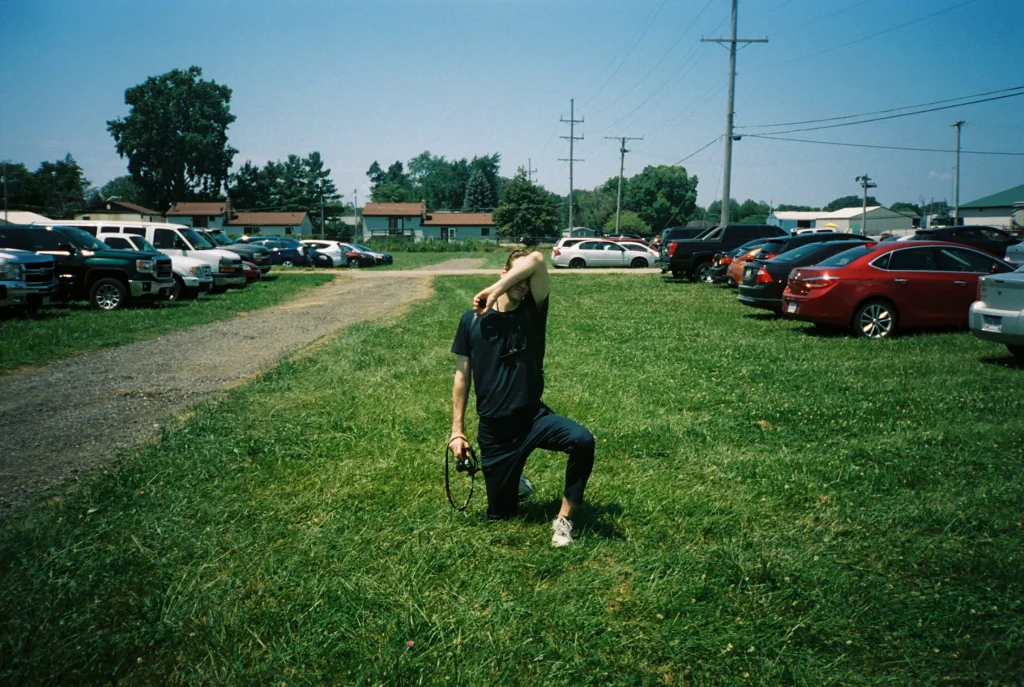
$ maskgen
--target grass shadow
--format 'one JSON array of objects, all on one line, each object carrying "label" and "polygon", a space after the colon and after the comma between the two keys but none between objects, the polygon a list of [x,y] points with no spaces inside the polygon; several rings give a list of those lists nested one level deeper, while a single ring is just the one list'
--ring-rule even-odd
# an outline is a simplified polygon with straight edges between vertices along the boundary
[{"label": "grass shadow", "polygon": [[817,338],[825,338],[829,339],[836,338],[853,338],[852,332],[848,329],[843,327],[832,325],[821,325],[813,324],[807,327],[794,328],[791,331],[796,334]]},{"label": "grass shadow", "polygon": [[[592,536],[596,536],[606,539],[625,540],[625,536],[617,521],[624,511],[619,503],[594,503],[586,502],[578,507],[573,519],[577,531]],[[561,497],[542,502],[537,500],[529,500],[519,506],[519,514],[524,522],[535,524],[549,524],[557,514],[561,504]]]},{"label": "grass shadow", "polygon": [[1019,370],[1024,370],[1024,360],[1008,354],[1003,356],[992,356],[980,358],[979,361],[985,364]]},{"label": "grass shadow", "polygon": [[782,319],[781,313],[778,313],[770,311],[762,311],[758,312],[751,312],[743,315],[744,319],[759,321],[776,321]]}]

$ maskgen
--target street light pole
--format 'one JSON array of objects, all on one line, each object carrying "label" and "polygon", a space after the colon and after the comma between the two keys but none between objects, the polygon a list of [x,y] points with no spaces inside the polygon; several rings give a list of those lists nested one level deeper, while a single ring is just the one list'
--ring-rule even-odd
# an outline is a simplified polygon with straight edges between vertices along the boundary
[{"label": "street light pole", "polygon": [[960,220],[959,212],[960,206],[959,200],[960,180],[960,159],[961,137],[961,127],[968,122],[962,120],[958,120],[951,125],[956,128],[956,148],[955,169],[954,178],[955,176],[954,205],[954,225],[960,225]]},{"label": "street light pole", "polygon": [[866,174],[856,177],[855,180],[861,183],[863,190],[862,218],[861,235],[867,236],[867,217],[866,213],[867,203],[867,193],[869,188],[876,188],[877,184],[872,183],[870,177]]}]

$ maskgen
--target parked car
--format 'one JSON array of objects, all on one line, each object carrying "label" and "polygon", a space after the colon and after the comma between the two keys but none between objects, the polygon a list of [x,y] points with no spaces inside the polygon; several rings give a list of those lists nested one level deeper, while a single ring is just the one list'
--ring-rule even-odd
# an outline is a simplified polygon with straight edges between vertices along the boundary
[{"label": "parked car", "polygon": [[980,276],[1010,272],[1014,266],[977,249],[948,243],[915,241],[902,243],[868,243],[837,254],[812,267],[794,269],[783,295],[783,313],[788,317],[820,324],[851,327],[856,335],[876,339],[889,337],[904,327],[966,326]]},{"label": "parked car", "polygon": [[545,243],[555,243],[559,240],[557,236],[546,236],[538,237],[526,236],[521,238],[521,243],[525,246],[529,247],[532,246],[536,246]]},{"label": "parked car", "polygon": [[246,282],[242,271],[241,258],[236,253],[218,248],[210,241],[189,226],[169,223],[71,220],[55,222],[54,226],[71,226],[98,238],[108,235],[126,234],[142,236],[162,254],[171,257],[189,257],[201,260],[210,265],[214,281],[213,292],[222,292],[229,288],[243,288]]},{"label": "parked car", "polygon": [[335,267],[334,260],[331,256],[315,248],[307,246],[307,252],[309,260],[311,266],[322,268],[331,268]]},{"label": "parked car", "polygon": [[347,243],[342,245],[344,245],[355,251],[373,256],[377,265],[388,265],[393,264],[393,257],[391,253],[376,250],[357,243]]},{"label": "parked car", "polygon": [[262,273],[257,265],[248,261],[244,260],[242,262],[242,272],[245,277],[247,284],[250,283],[261,281],[262,277]]},{"label": "parked car", "polygon": [[[174,301],[195,299],[202,293],[210,292],[214,285],[211,267],[207,262],[194,258],[182,256],[170,256],[175,285],[168,300]],[[100,240],[112,249],[133,250],[147,252],[160,252],[142,236],[130,234],[100,234]]]},{"label": "parked car", "polygon": [[272,264],[288,267],[299,266],[310,266],[310,261],[307,247],[295,239],[284,237],[259,237],[243,236],[236,240],[235,244],[252,245],[260,245],[271,251],[271,260]]},{"label": "parked car", "polygon": [[1019,266],[1024,266],[1024,243],[1019,243],[1014,245],[1008,246],[1006,251],[1005,260]]},{"label": "parked car", "polygon": [[610,241],[596,240],[586,240],[581,243],[556,249],[552,258],[552,264],[556,267],[567,267],[575,269],[590,267],[628,267],[639,268],[652,266],[657,257],[654,253],[641,244],[631,244],[635,248],[628,249],[622,244]]},{"label": "parked car", "polygon": [[726,252],[754,239],[783,236],[787,233],[779,227],[767,225],[753,225],[732,224],[714,228],[692,240],[663,240],[657,264],[662,269],[662,273],[669,272],[676,278],[686,277],[693,281],[704,281],[709,275],[712,268],[712,259],[716,253]]},{"label": "parked car", "polygon": [[751,248],[762,245],[767,239],[755,239],[729,251],[721,252],[715,254],[712,259],[712,268],[705,280],[714,283],[724,283],[727,278],[727,271],[733,260],[742,253],[747,251]]},{"label": "parked car", "polygon": [[159,253],[118,250],[111,249],[86,232],[72,227],[33,225],[0,225],[0,248],[14,248],[51,256],[55,262],[60,284],[57,297],[69,300],[87,300],[95,308],[105,310],[121,309],[133,301],[167,299],[174,287],[171,259]]},{"label": "parked car", "polygon": [[759,240],[755,245],[744,250],[738,250],[727,268],[724,283],[729,286],[737,286],[742,278],[743,269],[747,262],[752,259],[762,251],[764,244]]},{"label": "parked car", "polygon": [[329,264],[322,264],[317,266],[332,267],[347,266],[347,260],[345,256],[345,250],[342,243],[334,240],[316,239],[305,239],[300,242],[311,249],[317,251],[326,258]]},{"label": "parked car", "polygon": [[47,255],[38,255],[32,252],[14,249],[0,249],[0,308],[21,307],[34,310],[48,303],[51,297],[57,294],[59,284],[55,272],[55,260]]},{"label": "parked car", "polygon": [[973,247],[987,252],[997,257],[1005,259],[1009,247],[1020,243],[1020,240],[1008,232],[992,227],[991,226],[953,226],[919,230],[906,239],[913,241],[945,241]]},{"label": "parked car", "polygon": [[864,244],[864,242],[851,237],[851,239],[808,244],[772,257],[766,260],[756,257],[749,261],[744,267],[739,288],[738,300],[745,305],[781,313],[783,293],[788,283],[790,273],[796,268],[815,265],[836,254]]},{"label": "parked car", "polygon": [[969,314],[969,326],[973,334],[979,338],[1004,344],[1010,352],[1020,361],[1024,361],[1024,268],[1020,268],[1016,272],[1005,274],[985,276],[978,279],[977,299],[971,306]]},{"label": "parked car", "polygon": [[243,243],[234,243],[228,235],[221,229],[194,229],[198,233],[218,248],[236,253],[243,260],[257,265],[263,275],[268,274],[272,268],[271,251],[262,245]]}]

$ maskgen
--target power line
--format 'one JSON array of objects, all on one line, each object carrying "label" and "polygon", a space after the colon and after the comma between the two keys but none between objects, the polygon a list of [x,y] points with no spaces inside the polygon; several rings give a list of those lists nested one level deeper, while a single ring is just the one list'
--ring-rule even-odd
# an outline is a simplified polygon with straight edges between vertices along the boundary
[{"label": "power line", "polygon": [[854,4],[819,17],[813,18],[799,24],[794,25],[773,33],[777,36],[817,22],[846,12],[875,0],[862,0]]},{"label": "power line", "polygon": [[[826,141],[785,137],[772,135],[754,134],[743,134],[747,137],[769,140],[774,140],[846,147],[881,149],[916,152],[955,153],[955,149],[945,149],[884,145]],[[982,151],[961,149],[961,154],[991,155],[996,156],[1024,156],[1024,152]]]},{"label": "power line", "polygon": [[1020,96],[1024,94],[1024,90],[1020,92],[971,101],[910,112],[890,115],[851,122],[787,130],[773,133],[782,134],[837,128],[893,119],[922,114],[955,108],[963,106],[987,102]]},{"label": "power line", "polygon": [[714,139],[697,150],[676,162],[671,166],[677,166],[688,160],[714,144],[722,138],[721,134]]},{"label": "power line", "polygon": [[879,114],[885,114],[898,111],[947,103],[962,100],[1024,89],[1024,85],[1010,88],[1001,89],[923,103],[868,112],[858,114],[789,122],[770,124],[763,124],[741,125],[735,128],[763,128],[800,125],[849,119]]},{"label": "power line", "polygon": [[655,10],[650,20],[639,37],[629,49],[625,55],[613,71],[596,91],[583,103],[584,107],[592,101],[607,85],[618,72],[635,50],[650,29],[658,15],[664,7],[668,0],[662,0]]}]

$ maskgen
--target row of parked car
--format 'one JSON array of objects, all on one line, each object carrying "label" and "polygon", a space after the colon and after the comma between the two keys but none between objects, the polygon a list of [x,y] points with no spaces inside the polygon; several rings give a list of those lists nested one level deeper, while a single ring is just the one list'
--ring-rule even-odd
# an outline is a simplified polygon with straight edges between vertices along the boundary
[{"label": "row of parked car", "polygon": [[962,226],[918,231],[911,235],[880,240],[843,233],[821,232],[791,235],[776,227],[729,225],[690,239],[664,237],[657,264],[666,272],[695,281],[719,282],[738,288],[739,303],[823,326],[848,327],[858,336],[874,339],[891,337],[901,329],[968,325],[978,337],[1006,344],[1011,353],[1024,359],[1024,243],[1008,232],[992,227]]},{"label": "row of parked car", "polygon": [[53,301],[86,301],[99,310],[118,310],[134,302],[195,299],[205,292],[219,293],[263,278],[276,265],[302,265],[324,267],[362,267],[391,263],[392,257],[355,244],[318,240],[297,241],[288,237],[246,237],[233,241],[224,232],[164,223],[74,220],[32,225],[0,225],[0,307],[22,307],[34,309]]}]

